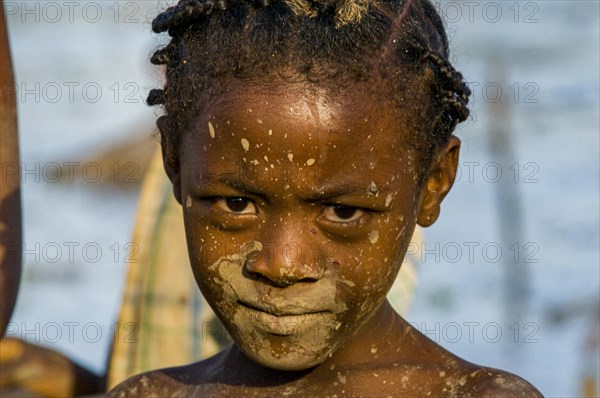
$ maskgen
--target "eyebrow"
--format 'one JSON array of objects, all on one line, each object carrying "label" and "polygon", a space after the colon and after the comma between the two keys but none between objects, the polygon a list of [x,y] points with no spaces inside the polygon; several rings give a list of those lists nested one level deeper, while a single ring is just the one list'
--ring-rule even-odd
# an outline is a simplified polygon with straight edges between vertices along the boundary
[{"label": "eyebrow", "polygon": [[[341,196],[360,195],[366,195],[369,184],[362,183],[358,183],[354,181],[345,181],[343,182],[327,182],[322,184],[315,192],[302,195],[301,199],[311,202],[321,201],[336,198]],[[258,189],[253,185],[241,180],[223,176],[215,179],[211,178],[206,178],[202,179],[202,185],[209,187],[218,184],[223,184],[241,192],[261,197],[266,199],[267,194]]]},{"label": "eyebrow", "polygon": [[225,185],[236,190],[249,194],[265,198],[266,194],[257,189],[256,187],[243,181],[237,180],[223,176],[215,179],[208,177],[203,177],[199,186],[202,187],[207,187],[209,188],[216,185],[221,184]]},{"label": "eyebrow", "polygon": [[324,183],[317,192],[305,196],[304,199],[310,201],[319,201],[336,198],[336,197],[354,195],[359,194],[364,195],[367,191],[368,184],[359,184],[355,182],[344,182],[340,183]]}]

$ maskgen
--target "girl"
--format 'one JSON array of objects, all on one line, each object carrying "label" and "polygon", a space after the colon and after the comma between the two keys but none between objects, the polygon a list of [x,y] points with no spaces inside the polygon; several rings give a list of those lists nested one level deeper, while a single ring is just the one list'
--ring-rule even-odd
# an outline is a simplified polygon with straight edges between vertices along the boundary
[{"label": "girl", "polygon": [[182,205],[190,261],[197,284],[235,342],[212,358],[188,366],[154,371],[131,378],[115,388],[109,396],[540,396],[535,388],[515,375],[465,362],[423,336],[392,310],[385,297],[399,270],[416,224],[427,227],[438,219],[441,203],[454,181],[461,141],[451,134],[457,124],[467,118],[470,91],[449,62],[448,43],[442,22],[431,4],[425,0],[183,0],[154,19],[153,31],[170,33],[170,44],[153,54],[152,63],[166,65],[166,86],[149,94],[149,105],[164,105],[165,113],[158,121],[165,169],[178,202]]}]

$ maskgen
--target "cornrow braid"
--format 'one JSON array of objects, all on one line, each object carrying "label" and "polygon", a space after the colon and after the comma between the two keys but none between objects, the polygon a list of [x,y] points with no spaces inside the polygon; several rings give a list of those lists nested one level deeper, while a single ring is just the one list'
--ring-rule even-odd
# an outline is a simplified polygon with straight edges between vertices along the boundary
[{"label": "cornrow braid", "polygon": [[[302,15],[312,18],[316,17],[320,12],[324,14],[329,13],[335,16],[336,20],[336,27],[340,27],[347,24],[359,22],[367,10],[370,0],[344,0],[340,2],[335,0],[284,0],[296,15]],[[156,17],[152,24],[152,28],[155,33],[160,33],[168,31],[172,36],[176,34],[176,29],[180,26],[185,26],[188,22],[205,15],[209,15],[214,10],[226,10],[230,5],[228,1],[224,0],[182,0],[177,5],[170,7]],[[272,0],[245,0],[250,4],[256,8],[261,8],[271,6]]]},{"label": "cornrow braid", "polygon": [[308,0],[286,0],[287,4],[296,15],[303,15],[313,19],[320,14],[330,14],[335,16],[336,23],[336,27],[339,28],[345,25],[359,22],[368,9],[369,4],[369,0],[346,0],[340,1],[322,0],[318,1]]},{"label": "cornrow braid", "polygon": [[149,94],[146,101],[148,105],[152,106],[159,105],[163,105],[165,101],[164,96],[164,91],[160,89],[152,89],[149,93]]},{"label": "cornrow braid", "polygon": [[439,55],[427,49],[424,57],[426,61],[430,62],[430,66],[434,69],[440,84],[435,86],[436,96],[440,101],[442,109],[434,123],[434,128],[443,134],[448,135],[454,130],[457,124],[467,119],[469,115],[468,102],[471,91],[464,81],[461,73],[455,70],[453,66],[445,59]]},{"label": "cornrow braid", "polygon": [[172,59],[172,55],[173,47],[172,45],[168,45],[164,48],[156,51],[151,58],[150,62],[155,65],[166,65],[170,63]]},{"label": "cornrow braid", "polygon": [[270,0],[249,0],[256,8],[267,7],[272,5],[272,1]]},{"label": "cornrow braid", "polygon": [[205,15],[209,15],[215,9],[224,11],[227,7],[227,2],[224,0],[182,0],[176,5],[159,14],[152,23],[152,30],[156,33],[169,32],[171,36],[176,35],[176,29],[180,26],[184,26],[195,19]]},{"label": "cornrow braid", "polygon": [[149,105],[162,105],[165,111],[167,132],[161,136],[167,148],[178,149],[180,137],[194,121],[200,109],[231,81],[301,81],[335,91],[353,88],[359,82],[383,82],[383,90],[375,92],[379,96],[386,95],[409,115],[410,141],[421,155],[423,162],[427,162],[446,143],[456,126],[469,117],[468,103],[470,92],[461,75],[449,62],[449,46],[443,23],[430,0],[180,0],[178,4],[160,13],[152,23],[152,29],[157,33],[168,32],[172,40],[150,58],[153,64],[166,66],[166,83],[162,90],[151,90],[147,100]]}]

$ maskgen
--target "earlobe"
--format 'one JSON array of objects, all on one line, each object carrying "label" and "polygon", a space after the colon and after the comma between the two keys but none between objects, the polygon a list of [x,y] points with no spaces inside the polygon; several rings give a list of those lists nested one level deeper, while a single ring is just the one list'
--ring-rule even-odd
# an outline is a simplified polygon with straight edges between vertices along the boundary
[{"label": "earlobe", "polygon": [[176,200],[181,204],[181,190],[180,169],[177,155],[171,145],[169,145],[166,137],[170,134],[166,116],[161,116],[157,121],[157,126],[160,132],[161,152],[162,150],[163,165],[166,173],[173,186],[173,192]]},{"label": "earlobe", "polygon": [[429,175],[425,182],[421,196],[422,197],[417,218],[417,222],[420,226],[425,227],[431,226],[438,218],[441,210],[441,203],[453,185],[455,180],[458,163],[460,147],[460,140],[455,136],[451,136],[447,144],[437,157]]}]

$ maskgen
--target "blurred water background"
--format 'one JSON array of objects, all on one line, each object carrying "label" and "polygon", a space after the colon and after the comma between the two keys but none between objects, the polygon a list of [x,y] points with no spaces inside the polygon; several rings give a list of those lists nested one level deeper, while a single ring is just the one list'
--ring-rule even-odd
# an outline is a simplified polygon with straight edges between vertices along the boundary
[{"label": "blurred water background", "polygon": [[[597,341],[600,296],[599,221],[600,51],[599,2],[566,0],[562,1],[440,2],[436,5],[446,18],[455,63],[473,87],[472,118],[457,130],[463,144],[458,181],[445,202],[440,220],[425,233],[416,299],[407,319],[440,344],[470,361],[511,371],[529,380],[547,396],[580,396],[586,380],[598,380],[599,359]],[[157,86],[161,75],[147,62],[152,50],[165,40],[150,33],[150,20],[166,3],[153,0],[137,2],[89,1],[65,2],[6,2],[17,83],[22,156],[25,239],[24,277],[10,333],[59,350],[98,372],[104,370],[126,270],[126,246],[130,238],[142,169],[121,159],[100,168],[85,163],[99,151],[151,133],[156,115],[143,101],[149,89]],[[57,165],[74,177],[55,183]],[[119,185],[96,182],[99,169],[104,180],[118,180]],[[516,256],[518,267],[511,278],[506,273]],[[519,286],[527,292],[521,298]]]}]

